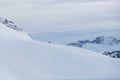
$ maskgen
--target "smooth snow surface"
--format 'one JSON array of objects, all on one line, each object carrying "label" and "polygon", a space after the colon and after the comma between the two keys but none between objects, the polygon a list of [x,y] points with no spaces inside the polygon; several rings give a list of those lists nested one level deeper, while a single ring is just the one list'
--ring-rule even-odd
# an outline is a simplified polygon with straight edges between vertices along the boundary
[{"label": "smooth snow surface", "polygon": [[[8,77],[12,78],[11,80],[31,80],[50,79],[90,79],[109,78],[119,78],[120,72],[120,61],[116,59],[112,59],[108,57],[101,55],[99,55],[95,53],[81,49],[72,47],[63,46],[51,44],[42,43],[34,41],[15,40],[9,39],[11,40],[7,40],[1,39],[0,42],[1,45],[0,46],[1,51],[0,56],[0,65],[3,65],[1,66],[0,67],[0,76],[7,78]],[[9,78],[7,79],[4,80],[10,80]]]},{"label": "smooth snow surface", "polygon": [[[45,43],[27,39],[21,39],[22,36],[22,38],[26,38],[25,36],[20,33],[17,32],[12,30],[9,30],[9,28],[3,28],[3,25],[0,24],[0,80],[57,80],[57,79],[61,80],[82,79],[80,80],[87,79],[112,79],[120,79],[120,60],[116,59],[113,59],[100,54],[95,53],[93,52],[78,48],[66,46],[64,45],[60,45]],[[17,38],[19,37],[20,39]]]}]

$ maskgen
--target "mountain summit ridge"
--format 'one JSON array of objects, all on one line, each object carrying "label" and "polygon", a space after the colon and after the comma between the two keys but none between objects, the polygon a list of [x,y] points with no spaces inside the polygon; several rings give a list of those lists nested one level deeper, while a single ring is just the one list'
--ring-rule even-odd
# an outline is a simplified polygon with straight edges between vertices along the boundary
[{"label": "mountain summit ridge", "polygon": [[79,40],[79,41],[67,44],[67,45],[72,46],[78,47],[90,50],[100,53],[102,53],[106,55],[110,55],[111,57],[116,58],[116,57],[120,58],[119,54],[120,56],[120,52],[118,51],[120,51],[119,46],[120,48],[120,40],[116,38],[112,37],[98,36],[100,37],[96,37],[96,39],[92,40]]},{"label": "mountain summit ridge", "polygon": [[95,37],[97,38],[91,41],[89,40],[80,40],[76,42],[70,43],[67,45],[73,45],[77,47],[81,47],[86,44],[88,43],[101,44],[111,45],[120,44],[120,40],[117,39],[113,37],[111,37],[99,36],[100,37]]}]

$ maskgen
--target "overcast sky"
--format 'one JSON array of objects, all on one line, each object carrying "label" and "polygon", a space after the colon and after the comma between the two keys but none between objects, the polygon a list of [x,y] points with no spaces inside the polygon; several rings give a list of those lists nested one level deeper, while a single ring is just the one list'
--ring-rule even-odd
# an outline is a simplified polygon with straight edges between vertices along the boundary
[{"label": "overcast sky", "polygon": [[18,25],[23,28],[28,32],[44,32],[53,31],[72,30],[84,29],[95,28],[93,29],[98,28],[96,29],[103,28],[120,28],[120,0],[0,0],[0,16],[5,17],[12,20]]}]

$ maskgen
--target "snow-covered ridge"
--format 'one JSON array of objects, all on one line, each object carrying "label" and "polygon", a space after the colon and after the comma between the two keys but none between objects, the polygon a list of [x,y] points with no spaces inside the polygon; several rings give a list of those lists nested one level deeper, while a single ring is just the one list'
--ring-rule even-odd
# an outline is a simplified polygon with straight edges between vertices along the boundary
[{"label": "snow-covered ridge", "polygon": [[0,17],[0,38],[7,37],[14,38],[15,39],[19,38],[20,39],[32,39],[23,31],[24,30],[20,28],[15,25],[14,22],[11,21],[7,19]]},{"label": "snow-covered ridge", "polygon": [[23,31],[23,29],[19,28],[15,23],[5,18],[1,17],[0,18],[0,22],[8,27],[17,31]]},{"label": "snow-covered ridge", "polygon": [[[120,40],[116,39],[118,38],[111,37],[107,37],[101,36],[99,37],[95,38],[97,39],[91,40],[80,40],[76,42],[70,43],[67,45],[72,46],[73,46],[82,48],[90,50],[97,52],[102,53],[106,55],[107,52],[111,57],[118,58],[119,58],[120,53],[116,53],[119,51],[120,51],[119,47],[120,49]],[[115,51],[115,55],[114,53]]]},{"label": "snow-covered ridge", "polygon": [[120,40],[117,39],[113,37],[107,37],[101,36],[99,37],[98,37],[95,39],[91,41],[89,40],[81,40],[83,41],[80,40],[74,43],[70,43],[67,45],[72,45],[77,47],[81,47],[86,44],[88,43],[92,43],[91,44],[93,43],[96,44],[100,44],[113,45],[120,44]]}]

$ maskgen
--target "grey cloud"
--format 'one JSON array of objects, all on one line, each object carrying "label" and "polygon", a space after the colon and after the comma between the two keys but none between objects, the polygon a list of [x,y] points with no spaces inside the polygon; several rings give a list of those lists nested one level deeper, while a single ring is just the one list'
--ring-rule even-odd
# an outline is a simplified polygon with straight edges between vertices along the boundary
[{"label": "grey cloud", "polygon": [[[1,16],[9,18],[16,22],[19,26],[30,32],[33,31],[51,31],[60,30],[64,28],[66,30],[73,29],[90,28],[94,26],[95,28],[95,26],[100,28],[100,26],[108,27],[112,26],[116,27],[119,26],[120,16],[120,8],[119,10],[120,5],[120,1],[116,0],[77,0],[17,0],[5,0],[5,2],[1,3],[3,1],[0,1],[0,10]],[[8,3],[5,3],[6,2]]]}]

